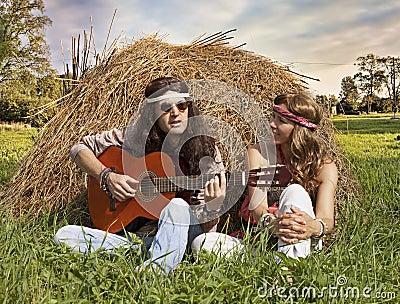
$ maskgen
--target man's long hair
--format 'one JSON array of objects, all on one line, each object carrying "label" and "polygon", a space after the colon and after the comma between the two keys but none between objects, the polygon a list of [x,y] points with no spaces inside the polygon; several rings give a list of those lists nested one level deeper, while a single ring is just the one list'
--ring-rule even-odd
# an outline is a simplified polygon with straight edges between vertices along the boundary
[{"label": "man's long hair", "polygon": [[[207,134],[207,126],[198,121],[189,120],[187,128],[181,138],[187,138],[179,152],[179,156],[186,164],[187,168],[182,168],[182,171],[189,175],[200,175],[199,161],[206,156],[215,158],[216,154],[215,143],[214,139],[205,135],[195,135],[197,130],[201,130],[203,134]],[[130,135],[139,145],[135,144],[138,148],[141,142],[145,144],[145,155],[154,152],[162,151],[162,146],[167,133],[161,130],[157,123],[156,108],[160,106],[158,102],[153,103],[145,103],[143,107],[137,122],[134,133]],[[189,90],[187,84],[178,79],[173,77],[161,77],[150,82],[146,88],[145,93],[145,98],[162,96],[166,91],[172,91],[180,93],[188,93]],[[185,97],[185,100],[189,102],[188,107],[188,118],[201,115],[198,108],[190,97]]]},{"label": "man's long hair", "polygon": [[[328,154],[327,147],[316,132],[295,123],[294,129],[289,139],[289,144],[291,156],[286,161],[287,168],[292,172],[293,181],[303,186],[310,195],[314,203],[315,203],[317,189],[319,185],[316,178],[324,164],[332,161]],[[274,101],[275,106],[284,104],[291,113],[305,118],[318,126],[323,117],[323,112],[320,106],[310,97],[301,93],[296,94],[285,94],[277,96]]]}]

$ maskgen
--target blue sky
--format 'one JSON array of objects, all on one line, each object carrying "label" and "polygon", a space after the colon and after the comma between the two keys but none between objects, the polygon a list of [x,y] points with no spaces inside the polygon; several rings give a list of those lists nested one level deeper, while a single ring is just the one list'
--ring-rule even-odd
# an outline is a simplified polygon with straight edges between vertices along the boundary
[{"label": "blue sky", "polygon": [[163,1],[159,0],[45,0],[46,13],[53,21],[53,25],[47,29],[46,36],[52,55],[51,59],[54,66],[62,73],[63,57],[60,45],[61,40],[64,51],[64,62],[70,62],[71,37],[90,30],[90,16],[93,21],[95,41],[98,53],[103,49],[114,11],[118,10],[113,24],[109,42],[121,35],[129,41],[157,32],[165,36],[164,41],[174,44],[185,44],[202,34],[210,34],[236,28],[231,44],[236,45],[246,42],[244,49],[263,55],[282,64],[288,65],[296,72],[320,79],[320,82],[309,81],[310,88],[317,94],[339,94],[341,78],[356,73],[355,61],[357,57],[372,53],[382,56],[400,56],[400,1],[390,0],[338,0],[334,1],[318,0],[204,0],[200,1],[188,0]]}]

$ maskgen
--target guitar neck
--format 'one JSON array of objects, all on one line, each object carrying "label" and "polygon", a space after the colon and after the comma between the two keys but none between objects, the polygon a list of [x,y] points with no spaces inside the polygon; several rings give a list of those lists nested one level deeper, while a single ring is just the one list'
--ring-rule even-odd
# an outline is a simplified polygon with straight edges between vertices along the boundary
[{"label": "guitar neck", "polygon": [[[192,189],[203,189],[207,181],[209,181],[213,178],[219,174],[205,174],[197,176],[184,176],[162,177],[156,177],[152,178],[152,182],[157,190],[162,193],[175,192],[183,190]],[[229,179],[229,184],[233,186],[247,186],[250,173],[244,171],[240,172],[226,173],[227,179]]]},{"label": "guitar neck", "polygon": [[212,174],[206,174],[198,176],[182,176],[162,177],[158,177],[152,178],[152,183],[153,181],[155,187],[158,191],[162,193],[175,192],[188,189],[201,189],[205,187],[206,182],[213,178],[216,175]]}]

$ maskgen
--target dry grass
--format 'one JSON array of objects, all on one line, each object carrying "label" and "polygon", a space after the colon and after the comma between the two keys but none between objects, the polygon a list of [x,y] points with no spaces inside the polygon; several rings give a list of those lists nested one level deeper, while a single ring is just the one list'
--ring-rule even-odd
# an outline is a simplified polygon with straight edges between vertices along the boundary
[{"label": "dry grass", "polygon": [[[30,209],[33,217],[40,215],[44,209],[61,210],[67,206],[75,206],[78,215],[85,207],[85,181],[84,176],[68,157],[70,147],[85,135],[126,125],[141,103],[145,86],[153,79],[162,76],[175,76],[183,80],[204,79],[218,81],[237,88],[256,102],[264,114],[268,117],[273,97],[283,92],[304,90],[304,83],[265,57],[216,43],[201,44],[196,42],[181,46],[175,46],[165,43],[156,36],[149,36],[115,51],[101,63],[87,72],[73,91],[63,99],[60,109],[54,117],[42,130],[30,154],[0,197],[4,207],[12,210],[14,215],[18,216]],[[259,113],[246,112],[247,118],[228,108],[223,102],[217,103],[213,99],[224,97],[224,92],[214,92],[214,96],[202,96],[197,99],[203,114],[212,115],[233,127],[246,144],[256,141],[256,136],[246,123],[253,117],[259,117]],[[356,184],[351,176],[348,162],[343,156],[335,141],[335,131],[330,121],[326,120],[319,132],[329,145],[340,172],[338,199],[338,208],[345,197],[356,198]],[[233,153],[235,146],[231,141],[231,147],[225,145],[223,150],[227,153]],[[228,163],[228,167],[232,169],[237,165]]]}]

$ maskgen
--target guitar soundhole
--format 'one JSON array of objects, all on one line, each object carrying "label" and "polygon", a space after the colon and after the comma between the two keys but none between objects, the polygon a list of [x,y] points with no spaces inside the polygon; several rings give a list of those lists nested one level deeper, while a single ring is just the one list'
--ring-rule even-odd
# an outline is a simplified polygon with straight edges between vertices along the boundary
[{"label": "guitar soundhole", "polygon": [[138,198],[142,201],[145,202],[150,202],[155,198],[157,197],[158,193],[158,192],[152,180],[152,178],[156,177],[156,175],[152,172],[146,171],[148,172],[144,172],[138,177],[139,183],[139,190],[137,193]]}]

